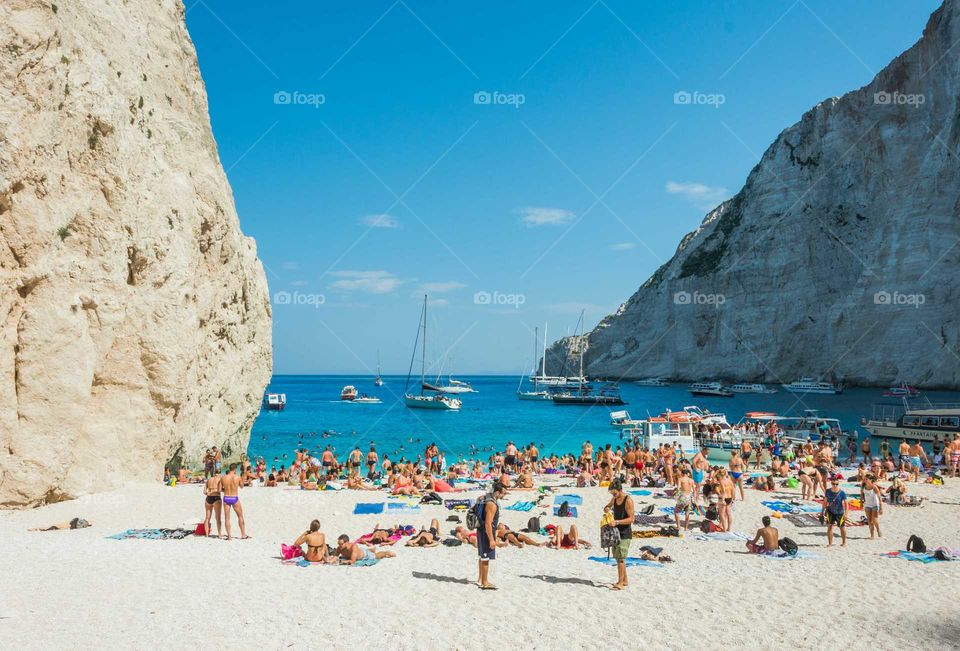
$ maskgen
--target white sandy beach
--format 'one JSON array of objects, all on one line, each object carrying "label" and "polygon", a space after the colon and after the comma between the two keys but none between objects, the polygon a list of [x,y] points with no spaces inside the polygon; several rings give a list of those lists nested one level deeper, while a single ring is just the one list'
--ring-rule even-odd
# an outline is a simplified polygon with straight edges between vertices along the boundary
[{"label": "white sandy beach", "polygon": [[[441,506],[424,506],[420,514],[353,516],[355,502],[384,500],[385,494],[366,492],[308,492],[284,487],[244,489],[241,494],[251,540],[113,540],[105,537],[130,528],[194,526],[203,517],[201,487],[144,485],[27,511],[0,513],[0,554],[4,587],[0,595],[0,636],[3,648],[112,648],[230,646],[254,648],[435,648],[585,648],[637,646],[672,649],[734,647],[740,648],[897,649],[960,648],[960,562],[921,563],[880,557],[879,553],[903,548],[910,533],[920,534],[929,546],[960,547],[960,479],[941,486],[919,486],[915,492],[928,498],[922,507],[887,507],[883,519],[884,539],[869,542],[866,527],[851,528],[849,547],[827,549],[824,529],[798,529],[782,519],[774,524],[820,558],[777,561],[746,554],[742,542],[697,541],[693,536],[634,541],[633,552],[643,544],[663,546],[676,562],[663,566],[630,568],[630,589],[618,593],[606,588],[615,578],[615,569],[586,559],[605,552],[507,548],[499,551],[490,574],[500,590],[487,593],[476,588],[477,556],[472,547],[418,549],[395,546],[398,556],[371,567],[291,566],[278,561],[281,542],[290,543],[317,516],[330,542],[341,532],[355,537],[390,519],[423,526],[437,516],[445,533],[454,525],[443,521],[451,512]],[[595,544],[605,488],[564,490],[584,496],[577,523],[583,536]],[[752,535],[766,509],[759,502],[772,494],[748,490],[746,503],[736,502],[733,529]],[[51,524],[79,515],[94,525],[77,531],[27,532],[27,528]],[[523,527],[531,514],[504,510],[502,519],[514,530]],[[671,506],[672,500],[637,497],[637,501]],[[513,492],[502,505],[528,498],[529,493]],[[543,524],[561,520],[544,516]]]}]

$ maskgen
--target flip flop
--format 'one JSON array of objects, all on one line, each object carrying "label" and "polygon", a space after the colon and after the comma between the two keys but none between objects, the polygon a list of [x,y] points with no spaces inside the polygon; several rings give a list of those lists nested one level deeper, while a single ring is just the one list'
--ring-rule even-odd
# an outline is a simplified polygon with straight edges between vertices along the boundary
[{"label": "flip flop", "polygon": [[497,588],[494,584],[490,584],[488,585],[483,585],[479,586],[481,590],[497,590]]}]

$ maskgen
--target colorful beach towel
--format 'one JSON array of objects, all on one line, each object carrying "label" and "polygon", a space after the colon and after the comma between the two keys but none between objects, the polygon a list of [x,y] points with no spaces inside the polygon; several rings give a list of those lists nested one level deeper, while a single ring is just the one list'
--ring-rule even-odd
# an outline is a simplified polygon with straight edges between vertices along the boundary
[{"label": "colorful beach towel", "polygon": [[532,510],[535,506],[535,502],[523,501],[524,502],[519,502],[506,506],[505,510],[528,512]]},{"label": "colorful beach towel", "polygon": [[809,504],[793,504],[779,500],[761,501],[762,505],[774,511],[782,513],[818,513],[822,511],[822,506],[817,506]]},{"label": "colorful beach towel", "polygon": [[354,506],[353,515],[370,514],[380,514],[384,512],[385,503],[358,503]]},{"label": "colorful beach towel", "polygon": [[811,513],[803,513],[799,514],[788,514],[784,515],[784,519],[785,519],[799,528],[816,527],[824,526],[818,515]]},{"label": "colorful beach towel", "polygon": [[180,540],[190,535],[194,535],[194,530],[182,529],[172,529],[160,528],[158,529],[131,529],[106,537],[109,539],[121,540],[126,539],[168,540]]},{"label": "colorful beach towel", "polygon": [[468,499],[448,499],[443,501],[446,508],[451,510],[461,508],[470,509],[468,508],[472,505],[472,501]]},{"label": "colorful beach towel", "polygon": [[775,560],[787,560],[810,559],[817,559],[820,557],[815,553],[803,550],[798,550],[796,554],[792,555],[780,550],[771,554],[756,554],[759,556],[766,559]]},{"label": "colorful beach towel", "polygon": [[[570,506],[568,515],[564,517],[571,517],[575,518],[579,516],[578,515],[577,507],[573,506]],[[559,506],[554,506],[553,511],[553,515],[559,517]]]},{"label": "colorful beach towel", "polygon": [[[636,557],[629,557],[625,559],[625,564],[629,566],[663,567],[661,563],[653,561],[649,561]],[[588,560],[600,563],[606,565],[616,565],[616,560],[611,558],[594,556],[590,556]]]},{"label": "colorful beach towel", "polygon": [[560,495],[554,495],[554,504],[559,505],[566,501],[570,506],[582,505],[583,501],[581,496],[572,494],[564,494]]},{"label": "colorful beach towel", "polygon": [[740,532],[714,532],[712,533],[701,533],[694,536],[695,539],[699,541],[746,541],[750,540],[749,536]]},{"label": "colorful beach towel", "polygon": [[413,513],[420,512],[421,508],[418,504],[412,504],[401,502],[387,503],[387,511],[391,513]]},{"label": "colorful beach towel", "polygon": [[922,553],[911,552],[903,550],[904,551],[898,551],[883,553],[879,555],[888,558],[897,558],[910,561],[917,561],[926,564],[939,561],[932,552]]}]

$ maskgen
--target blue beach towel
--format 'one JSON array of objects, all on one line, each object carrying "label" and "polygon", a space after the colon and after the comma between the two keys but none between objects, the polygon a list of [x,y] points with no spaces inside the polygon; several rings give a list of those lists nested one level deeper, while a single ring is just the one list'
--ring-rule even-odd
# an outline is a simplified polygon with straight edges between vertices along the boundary
[{"label": "blue beach towel", "polygon": [[[652,561],[648,561],[637,557],[629,557],[625,559],[625,564],[629,566],[663,567],[661,563]],[[590,556],[588,560],[600,563],[606,565],[616,565],[616,560],[611,558],[594,556]]]},{"label": "blue beach towel", "polygon": [[750,540],[749,536],[740,532],[713,532],[711,533],[701,533],[694,536],[695,539],[699,541],[746,541]]},{"label": "blue beach towel", "polygon": [[534,502],[525,501],[523,502],[518,502],[505,507],[505,510],[528,512],[532,510],[535,506]]},{"label": "blue beach towel", "polygon": [[939,561],[934,557],[933,553],[920,553],[905,551],[901,551],[897,552],[882,553],[881,556],[888,558],[897,558],[910,561],[917,561],[926,564]]},{"label": "blue beach towel", "polygon": [[794,556],[782,551],[772,554],[759,554],[757,555],[763,558],[773,560],[786,560],[809,559],[817,559],[820,557],[815,553],[803,550],[799,550]]},{"label": "blue beach towel", "polygon": [[766,501],[761,501],[762,505],[774,511],[782,513],[818,513],[822,511],[822,507],[818,505],[802,504],[792,504],[778,500],[770,500]]},{"label": "blue beach towel", "polygon": [[[574,517],[574,518],[578,517],[577,507],[573,506],[569,506],[569,515],[566,517]],[[559,506],[555,506],[553,509],[553,515],[559,517]]]},{"label": "blue beach towel", "polygon": [[652,491],[649,490],[639,489],[627,491],[630,495],[639,496],[648,496],[652,494]]},{"label": "blue beach towel", "polygon": [[572,494],[565,494],[561,495],[554,495],[554,504],[559,505],[566,501],[570,506],[582,505],[583,501],[581,496]]},{"label": "blue beach towel", "polygon": [[448,499],[444,500],[444,504],[447,509],[454,509],[458,507],[465,507],[469,508],[472,504],[472,501],[468,499]]},{"label": "blue beach towel", "polygon": [[106,537],[109,539],[121,540],[126,539],[168,540],[179,540],[193,534],[195,531],[183,529],[128,529],[128,530]]},{"label": "blue beach towel", "polygon": [[379,514],[383,513],[385,504],[383,503],[357,503],[354,508],[353,513],[354,515],[367,514]]}]

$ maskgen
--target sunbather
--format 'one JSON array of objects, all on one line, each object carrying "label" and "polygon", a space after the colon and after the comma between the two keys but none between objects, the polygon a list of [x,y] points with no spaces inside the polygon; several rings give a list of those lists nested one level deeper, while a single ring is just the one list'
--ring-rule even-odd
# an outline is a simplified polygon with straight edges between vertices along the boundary
[{"label": "sunbather", "polygon": [[328,561],[328,549],[325,540],[325,536],[320,530],[320,521],[315,519],[310,523],[310,527],[304,533],[299,536],[293,544],[296,548],[306,544],[308,549],[304,555],[305,560],[310,562],[323,563]]},{"label": "sunbather", "polygon": [[562,526],[548,525],[546,529],[550,537],[546,544],[547,547],[558,549],[577,549],[582,548],[589,549],[591,546],[589,542],[579,538],[578,531],[576,525],[571,525],[567,533],[564,533]]},{"label": "sunbather", "polygon": [[338,543],[335,554],[339,564],[353,565],[361,561],[371,561],[375,562],[385,558],[395,557],[394,551],[376,551],[375,549],[362,547],[355,543],[351,543],[347,534],[341,534],[338,538]]},{"label": "sunbather", "polygon": [[475,547],[477,546],[477,533],[466,528],[459,524],[453,532],[453,535],[459,540],[465,543],[467,543]]},{"label": "sunbather", "polygon": [[[779,550],[779,533],[777,528],[771,526],[771,518],[768,516],[763,516],[762,521],[763,527],[758,529],[753,539],[746,543],[747,548],[751,553],[764,554],[769,554]],[[761,538],[763,543],[760,544]]]},{"label": "sunbather", "polygon": [[522,548],[526,545],[538,547],[542,545],[522,532],[516,532],[510,529],[503,523],[499,523],[495,532],[495,536],[497,540],[517,547]]},{"label": "sunbather", "polygon": [[423,529],[406,542],[406,546],[411,547],[434,547],[438,545],[440,541],[439,536],[439,521],[432,518],[429,529]]},{"label": "sunbather", "polygon": [[57,523],[46,527],[42,527],[27,529],[30,531],[41,531],[64,530],[77,529],[90,527],[91,523],[81,518],[73,518],[72,520],[65,522]]}]

